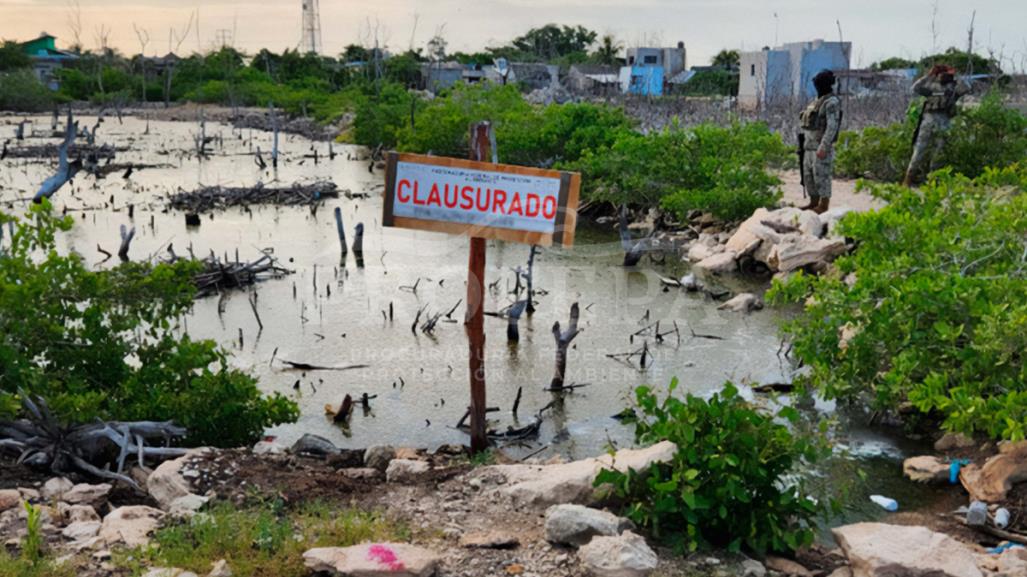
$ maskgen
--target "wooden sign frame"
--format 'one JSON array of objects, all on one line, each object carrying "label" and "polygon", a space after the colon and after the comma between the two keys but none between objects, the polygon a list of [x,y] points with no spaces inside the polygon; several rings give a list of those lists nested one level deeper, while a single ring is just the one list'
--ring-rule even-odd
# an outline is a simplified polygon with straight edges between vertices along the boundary
[{"label": "wooden sign frame", "polygon": [[[576,173],[433,156],[390,152],[387,156],[386,183],[383,212],[383,226],[403,228],[469,236],[473,238],[484,238],[544,246],[573,246],[580,192],[581,176]],[[397,180],[397,167],[400,162],[424,165],[466,169],[486,172],[512,174],[561,180],[553,233],[549,233],[437,220],[431,220],[398,216],[394,214]]]}]

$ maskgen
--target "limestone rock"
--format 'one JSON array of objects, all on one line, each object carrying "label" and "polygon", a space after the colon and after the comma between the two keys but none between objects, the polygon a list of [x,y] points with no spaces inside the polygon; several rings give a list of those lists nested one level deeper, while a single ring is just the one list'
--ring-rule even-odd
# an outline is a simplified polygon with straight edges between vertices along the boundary
[{"label": "limestone rock", "polygon": [[17,490],[12,489],[10,490],[0,490],[0,512],[9,510],[19,506],[22,502],[22,498],[21,493]]},{"label": "limestone rock", "polygon": [[258,455],[279,455],[284,454],[288,451],[286,447],[274,441],[268,441],[261,441],[255,444],[252,449],[253,454]]},{"label": "limestone rock", "polygon": [[597,474],[605,468],[626,472],[630,468],[640,472],[646,470],[654,463],[670,462],[677,451],[677,446],[673,442],[665,441],[644,449],[621,449],[612,456],[608,455],[556,465],[495,465],[484,468],[486,472],[498,474],[507,482],[495,490],[498,494],[512,498],[518,505],[551,505],[567,503],[587,503],[593,501],[595,494],[593,483]]},{"label": "limestone rock", "polygon": [[390,446],[373,446],[367,448],[364,455],[364,463],[365,467],[373,468],[383,472],[387,469],[390,462],[396,458],[396,452],[394,448]]},{"label": "limestone rock", "polygon": [[733,312],[747,313],[753,310],[759,310],[763,308],[763,303],[757,296],[751,293],[742,293],[716,307],[720,310],[727,310]]},{"label": "limestone rock", "polygon": [[405,544],[385,543],[376,544],[367,543],[345,548],[317,548],[309,550],[303,555],[306,568],[314,572],[322,572],[335,576],[348,576],[371,577],[378,575],[389,575],[395,577],[427,577],[434,574],[441,560],[440,556],[429,550]]},{"label": "limestone rock", "polygon": [[960,480],[973,499],[989,503],[1002,502],[1013,485],[1027,480],[1027,441],[1016,444],[1003,446],[1000,453],[988,459],[983,466],[972,464],[961,469]]},{"label": "limestone rock", "polygon": [[853,577],[853,572],[851,568],[847,566],[843,566],[834,570],[828,577]]},{"label": "limestone rock", "polygon": [[689,249],[687,257],[690,262],[697,263],[707,259],[723,251],[724,249],[717,245],[709,245],[701,242],[697,242]]},{"label": "limestone rock", "polygon": [[956,449],[965,449],[974,447],[976,443],[973,439],[960,433],[947,433],[934,443],[934,447],[935,451],[944,452]]},{"label": "limestone rock", "polygon": [[740,568],[741,572],[741,577],[765,577],[767,574],[767,570],[763,564],[758,561],[750,559],[745,559],[741,564]]},{"label": "limestone rock", "polygon": [[41,497],[46,500],[60,500],[64,493],[72,489],[75,485],[69,480],[62,477],[56,477],[48,480],[43,486],[41,490]]},{"label": "limestone rock", "polygon": [[998,570],[1010,576],[1027,575],[1027,548],[1018,547],[1009,549],[1002,553],[998,560]]},{"label": "limestone rock", "polygon": [[701,261],[694,265],[696,269],[713,274],[721,274],[734,272],[737,268],[736,257],[736,253],[729,251],[725,251],[713,255]]},{"label": "limestone rock", "polygon": [[810,264],[831,262],[847,250],[845,241],[841,239],[823,239],[806,236],[789,235],[780,243],[776,245],[767,257],[766,264],[773,270],[781,272],[789,272]]},{"label": "limestone rock", "polygon": [[58,504],[58,512],[60,517],[67,523],[74,523],[96,521],[100,521],[100,517],[94,508],[88,505],[71,505],[62,502]]},{"label": "limestone rock", "polygon": [[947,483],[950,479],[950,465],[937,457],[929,456],[919,456],[906,459],[903,464],[903,472],[906,477],[915,482],[928,483]]},{"label": "limestone rock", "polygon": [[564,545],[581,546],[587,544],[594,536],[615,536],[632,527],[630,522],[608,512],[573,504],[551,506],[545,513],[545,539],[551,543]]},{"label": "limestone rock", "polygon": [[63,494],[62,501],[66,502],[73,505],[90,505],[100,503],[105,500],[112,489],[112,485],[104,483],[96,485],[84,484],[75,485]]},{"label": "limestone rock", "polygon": [[949,536],[934,532],[924,527],[899,526],[879,523],[861,523],[832,529],[832,533],[849,560],[854,577],[982,577],[971,552],[963,545]]},{"label": "limestone rock", "polygon": [[806,568],[800,564],[794,561],[780,557],[768,556],[765,561],[766,568],[783,574],[790,577],[812,577],[812,573]]},{"label": "limestone rock", "polygon": [[422,456],[418,450],[414,448],[406,447],[396,448],[395,455],[395,459],[414,460],[418,460],[422,459]]},{"label": "limestone rock", "polygon": [[430,463],[418,460],[394,459],[388,463],[386,474],[386,480],[390,483],[411,483],[417,480],[417,478],[430,470]]},{"label": "limestone rock", "polygon": [[579,550],[579,558],[586,569],[597,577],[643,577],[655,570],[658,564],[658,558],[642,537],[629,531],[625,531],[619,536],[597,536]]},{"label": "limestone rock", "polygon": [[465,534],[461,536],[459,542],[462,547],[476,549],[511,549],[520,546],[520,541],[516,534],[503,531],[493,530],[488,531],[474,532]]},{"label": "limestone rock", "polygon": [[164,514],[161,510],[145,506],[128,506],[115,509],[104,518],[99,535],[105,542],[111,545],[119,543],[123,543],[130,547],[139,546],[147,544],[149,535],[159,526],[159,521]]},{"label": "limestone rock", "polygon": [[380,470],[373,468],[352,468],[350,469],[342,469],[338,472],[349,479],[377,479],[381,474]]},{"label": "limestone rock", "polygon": [[39,491],[35,489],[24,487],[20,487],[16,490],[20,493],[22,500],[33,502],[37,502],[41,499],[41,495]]},{"label": "limestone rock", "polygon": [[204,507],[210,499],[207,497],[193,494],[189,494],[176,499],[168,506],[168,513],[172,516],[178,518],[190,518],[198,511]]},{"label": "limestone rock", "polygon": [[233,573],[226,560],[222,559],[214,563],[211,571],[207,577],[233,577]]},{"label": "limestone rock", "polygon": [[146,488],[151,496],[165,509],[169,508],[172,502],[181,497],[191,494],[191,486],[186,478],[182,474],[182,469],[191,456],[184,456],[177,459],[166,461],[159,466],[153,472],[148,479]]},{"label": "limestone rock", "polygon": [[175,568],[153,568],[143,575],[143,577],[198,577],[195,573]]}]

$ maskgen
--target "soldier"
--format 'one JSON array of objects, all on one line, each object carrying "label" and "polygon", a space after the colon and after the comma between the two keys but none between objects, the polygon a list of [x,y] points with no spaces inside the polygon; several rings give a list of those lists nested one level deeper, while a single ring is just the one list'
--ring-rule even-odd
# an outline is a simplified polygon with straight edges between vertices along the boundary
[{"label": "soldier", "polygon": [[914,94],[926,97],[921,119],[914,137],[914,149],[903,184],[908,187],[922,182],[927,173],[937,168],[935,164],[938,154],[944,145],[944,133],[950,128],[952,119],[957,113],[956,105],[959,98],[972,91],[968,82],[957,82],[954,69],[944,65],[936,65],[913,85]]},{"label": "soldier", "polygon": [[808,105],[801,115],[800,145],[802,153],[802,177],[804,188],[810,199],[808,204],[801,210],[812,210],[820,214],[828,210],[832,191],[833,166],[834,154],[833,146],[838,137],[842,115],[840,99],[834,94],[835,74],[829,70],[823,70],[812,79],[819,97]]}]

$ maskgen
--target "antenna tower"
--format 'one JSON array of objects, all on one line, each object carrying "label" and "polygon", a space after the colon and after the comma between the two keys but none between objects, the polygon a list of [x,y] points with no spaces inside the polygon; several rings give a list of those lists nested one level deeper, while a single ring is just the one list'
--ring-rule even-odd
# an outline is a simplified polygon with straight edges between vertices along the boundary
[{"label": "antenna tower", "polygon": [[300,49],[305,52],[312,52],[316,54],[320,54],[322,50],[322,45],[321,30],[319,8],[319,0],[301,0],[303,13],[302,36],[300,45]]}]

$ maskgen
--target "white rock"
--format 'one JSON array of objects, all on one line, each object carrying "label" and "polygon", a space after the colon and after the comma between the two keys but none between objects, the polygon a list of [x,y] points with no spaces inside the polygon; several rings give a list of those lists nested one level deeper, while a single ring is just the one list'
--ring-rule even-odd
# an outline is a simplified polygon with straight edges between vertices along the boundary
[{"label": "white rock", "polygon": [[84,541],[97,536],[101,528],[101,523],[98,521],[84,521],[69,524],[62,532],[62,536],[73,541]]},{"label": "white rock", "polygon": [[597,537],[579,550],[579,558],[586,569],[597,577],[643,577],[655,570],[658,564],[658,558],[642,537],[626,530],[622,535],[614,537],[605,536]]},{"label": "white rock", "polygon": [[860,523],[832,529],[832,533],[849,560],[854,577],[891,577],[898,576],[921,577],[982,577],[973,555],[968,548],[949,536],[929,530],[925,527],[900,526],[876,523]]},{"label": "white rock", "polygon": [[777,573],[790,577],[812,577],[812,572],[802,565],[792,560],[774,556],[767,556],[765,560],[766,568]]},{"label": "white rock", "polygon": [[48,479],[41,489],[41,497],[46,500],[60,500],[64,493],[72,489],[75,485],[69,480],[62,477]]},{"label": "white rock", "polygon": [[976,443],[973,439],[960,433],[947,433],[935,442],[934,447],[936,451],[943,452],[949,451],[955,449],[964,449],[974,447]]},{"label": "white rock", "polygon": [[405,544],[389,543],[376,544],[367,543],[345,548],[319,548],[308,550],[303,556],[306,567],[313,572],[321,572],[336,576],[373,577],[379,575],[389,575],[395,577],[427,577],[434,574],[441,560],[441,556],[430,550]]},{"label": "white rock", "polygon": [[723,247],[716,245],[711,246],[704,243],[696,243],[688,250],[688,260],[694,263],[700,262],[724,251]]},{"label": "white rock", "polygon": [[274,441],[260,441],[253,446],[252,451],[254,455],[277,455],[284,454],[288,451],[286,447]]},{"label": "white rock", "polygon": [[1027,576],[1027,548],[1019,547],[1008,549],[1003,552],[999,558],[998,563],[998,570],[1010,576]]},{"label": "white rock", "polygon": [[1015,484],[1027,481],[1027,441],[1021,443],[1000,445],[1000,453],[988,459],[983,466],[971,464],[961,469],[960,480],[973,499],[988,503],[992,503],[1004,501],[1008,493]]},{"label": "white rock", "polygon": [[176,459],[163,462],[148,478],[146,487],[149,493],[163,509],[167,509],[175,499],[192,494],[190,483],[181,475],[182,469],[186,462],[191,456],[187,455]]},{"label": "white rock", "polygon": [[747,313],[753,310],[758,310],[763,308],[763,303],[756,295],[749,293],[742,293],[716,307],[720,310],[726,310],[734,312],[738,312]]},{"label": "white rock", "polygon": [[187,518],[191,517],[210,501],[209,497],[191,494],[176,498],[170,505],[167,512],[172,516],[178,518]]},{"label": "white rock", "polygon": [[84,484],[79,484],[74,486],[63,494],[61,500],[70,504],[76,505],[88,505],[100,503],[105,499],[112,489],[112,485],[104,483],[96,485]]},{"label": "white rock", "polygon": [[386,476],[387,483],[410,483],[415,482],[417,478],[430,470],[430,464],[424,461],[401,459],[394,459],[387,465]]},{"label": "white rock", "polygon": [[350,479],[374,479],[379,477],[382,473],[378,469],[370,468],[354,468],[340,469],[338,473]]},{"label": "white rock", "polygon": [[695,269],[714,274],[730,273],[737,270],[736,255],[733,251],[725,251],[713,255],[701,261],[694,265]]},{"label": "white rock", "polygon": [[388,468],[390,462],[396,458],[396,451],[394,447],[390,446],[371,446],[366,449],[364,455],[364,463],[365,467],[376,469],[383,472]]},{"label": "white rock", "polygon": [[0,490],[0,512],[6,511],[12,509],[21,505],[22,501],[21,493],[17,490],[12,489],[10,490]]},{"label": "white rock", "polygon": [[115,509],[104,518],[100,532],[100,537],[110,545],[122,543],[130,547],[145,545],[149,541],[149,536],[159,525],[159,521],[165,514],[160,510],[145,506],[127,506]]},{"label": "white rock", "polygon": [[564,504],[550,507],[546,512],[544,528],[545,532],[545,539],[551,543],[557,544],[578,546],[585,545],[595,536],[616,536],[633,527],[629,521],[607,512],[574,504]]},{"label": "white rock", "polygon": [[933,456],[919,456],[906,459],[903,464],[903,475],[915,482],[928,483],[947,483],[950,479],[950,465],[938,458]]},{"label": "white rock", "polygon": [[807,236],[791,236],[785,237],[782,242],[774,246],[767,258],[766,264],[774,271],[789,272],[805,266],[817,263],[829,263],[842,254],[848,249],[843,239],[823,239]]},{"label": "white rock", "polygon": [[198,577],[195,573],[175,568],[153,568],[143,575],[143,577]]},{"label": "white rock", "polygon": [[[785,207],[767,213],[759,222],[772,229],[776,226],[781,229],[793,228],[803,235],[818,238],[823,236],[824,224],[819,215],[812,211],[804,211],[794,207]],[[769,227],[766,223],[770,223]]]},{"label": "white rock", "polygon": [[62,502],[58,504],[58,512],[60,517],[67,523],[71,523],[95,521],[100,521],[100,517],[94,508],[88,505],[72,505]]},{"label": "white rock", "polygon": [[26,500],[32,502],[36,502],[41,500],[41,495],[39,491],[35,489],[23,487],[20,487],[16,490],[20,493],[22,500]]},{"label": "white rock", "polygon": [[207,577],[233,577],[233,573],[226,560],[222,559],[214,563],[211,571]]},{"label": "white rock", "polygon": [[741,564],[741,577],[765,577],[767,573],[767,570],[761,562],[751,559],[745,559]]}]

